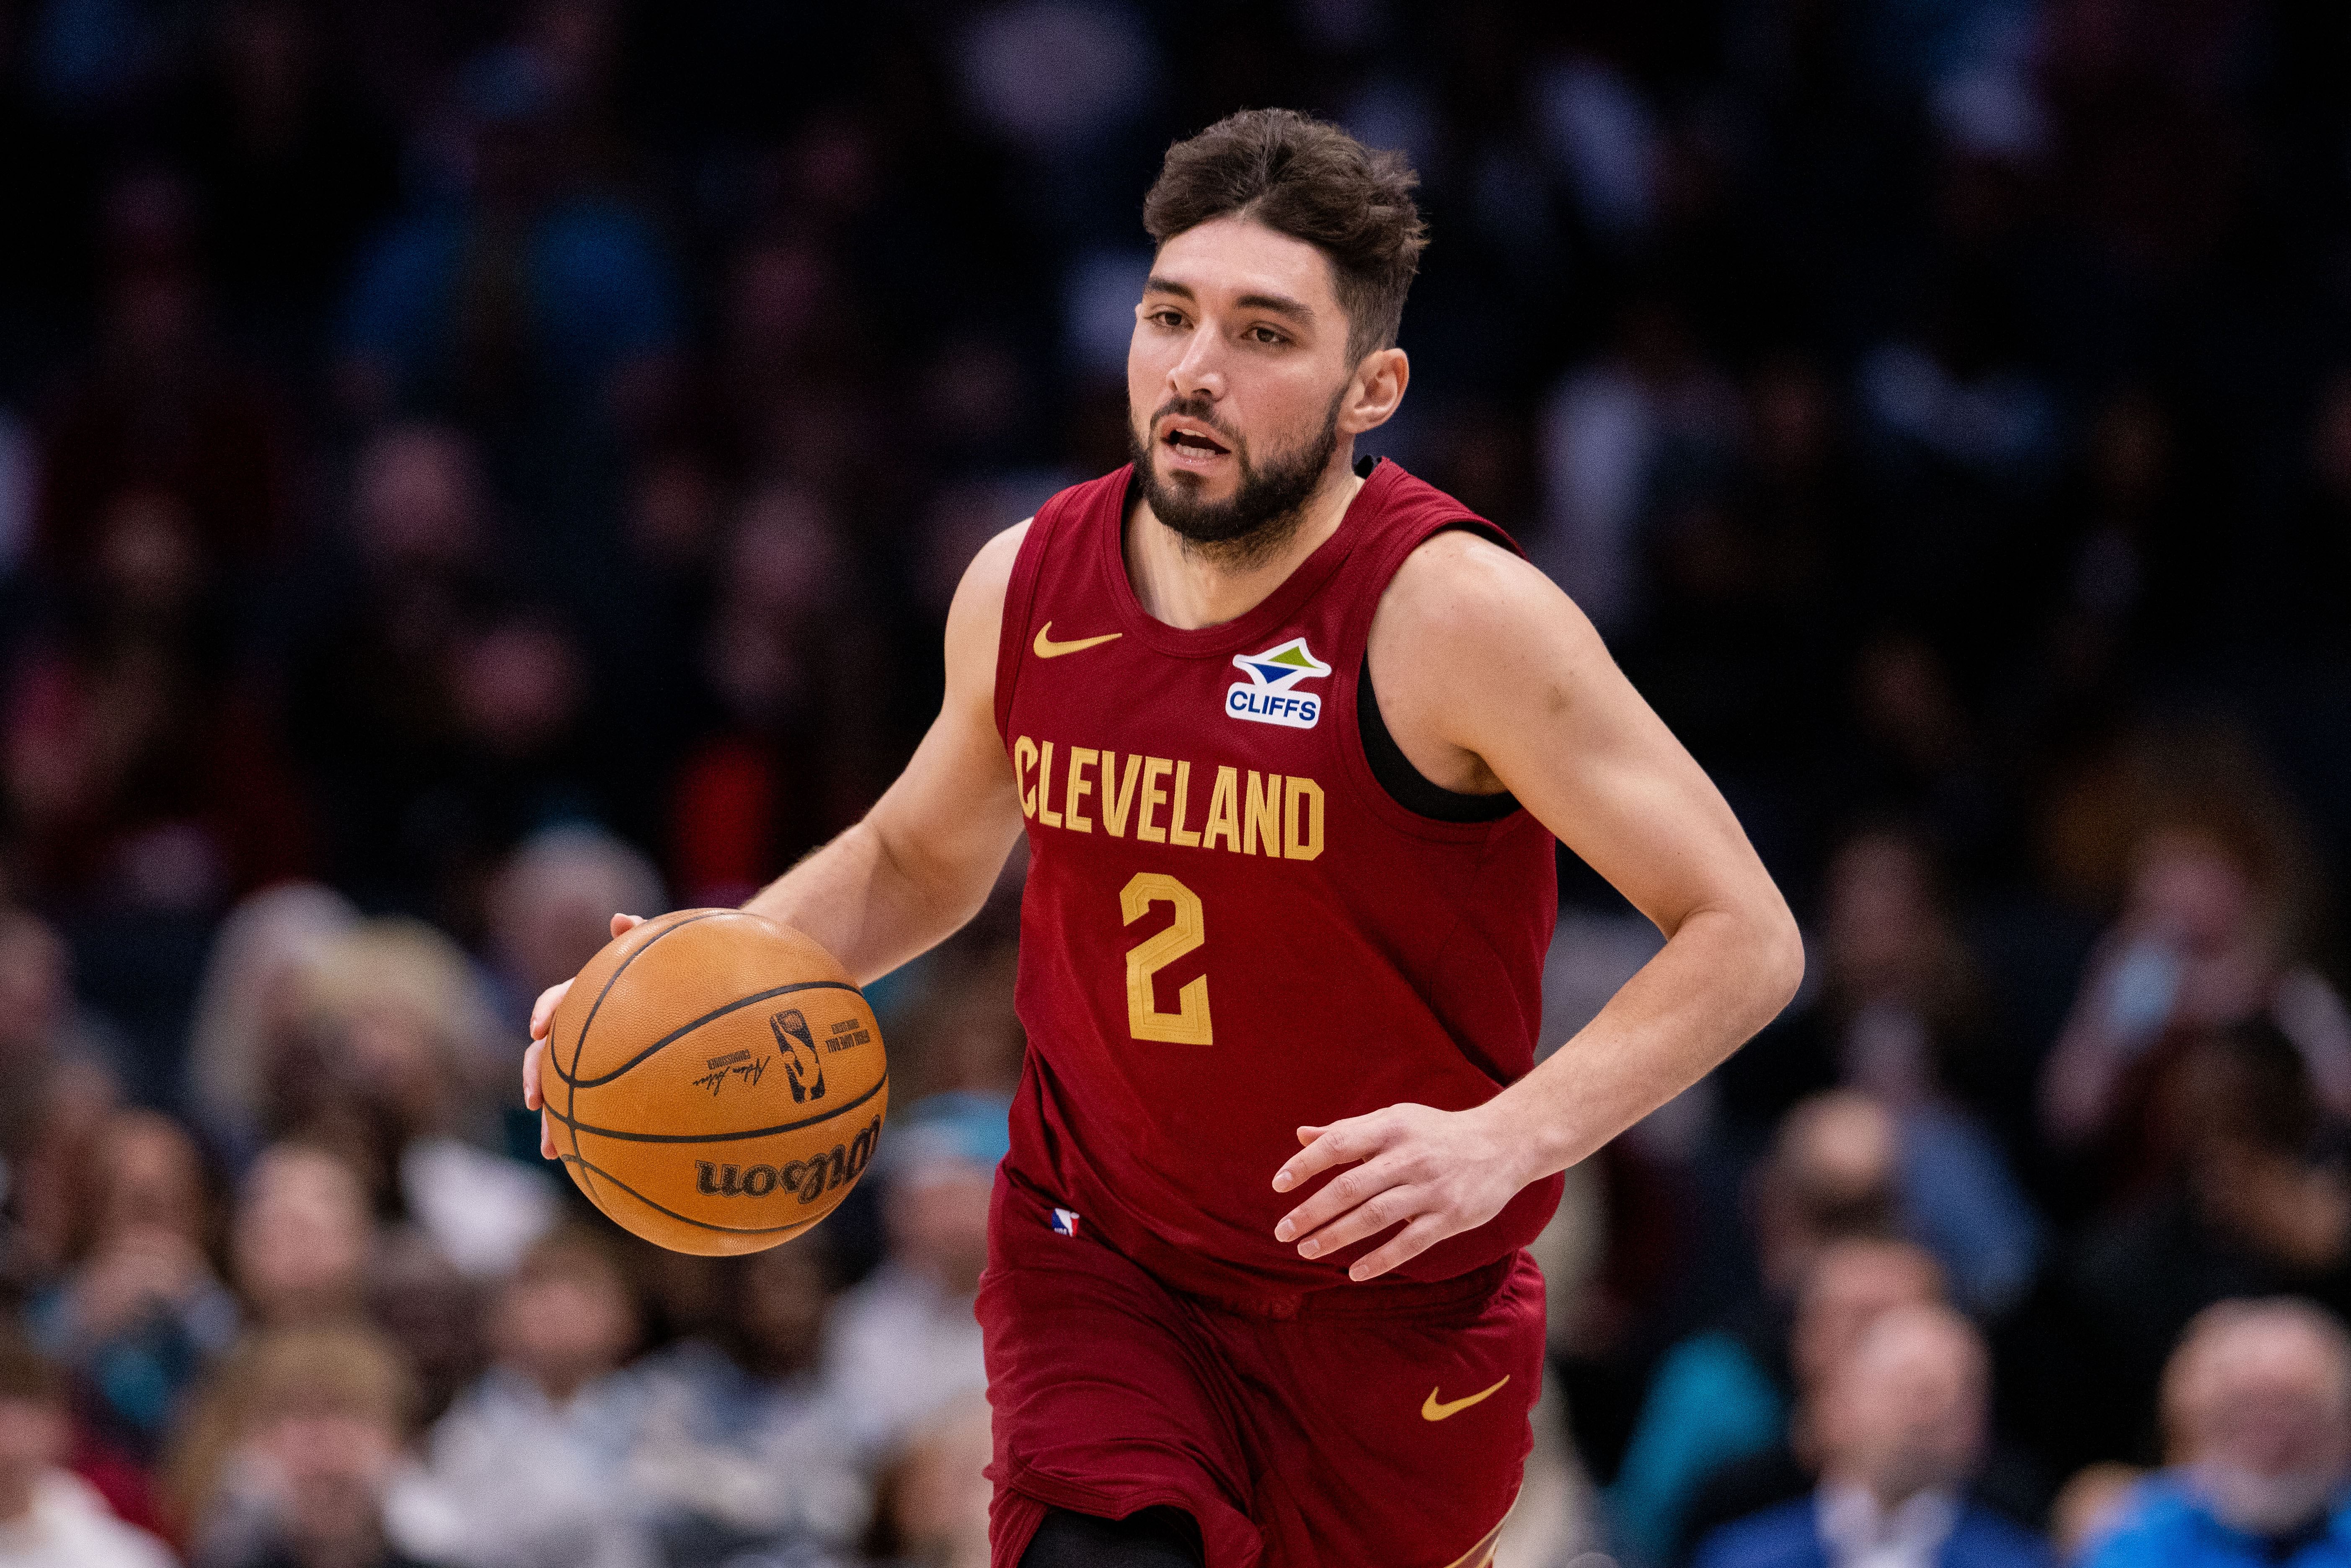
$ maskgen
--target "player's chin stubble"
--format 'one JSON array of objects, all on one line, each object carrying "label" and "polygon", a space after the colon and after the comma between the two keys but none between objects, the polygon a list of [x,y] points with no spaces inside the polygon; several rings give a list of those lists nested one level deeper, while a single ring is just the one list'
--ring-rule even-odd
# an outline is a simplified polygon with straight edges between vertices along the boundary
[{"label": "player's chin stubble", "polygon": [[1139,430],[1130,425],[1130,445],[1143,497],[1155,517],[1194,549],[1228,570],[1243,569],[1269,558],[1291,538],[1302,523],[1305,505],[1320,484],[1337,444],[1337,419],[1342,397],[1333,397],[1320,434],[1290,452],[1276,455],[1262,469],[1253,465],[1244,445],[1233,446],[1239,478],[1230,497],[1217,503],[1203,498],[1201,479],[1186,472],[1164,479],[1156,468],[1153,446],[1145,434],[1171,414],[1213,423],[1209,410],[1186,399],[1164,403]]}]

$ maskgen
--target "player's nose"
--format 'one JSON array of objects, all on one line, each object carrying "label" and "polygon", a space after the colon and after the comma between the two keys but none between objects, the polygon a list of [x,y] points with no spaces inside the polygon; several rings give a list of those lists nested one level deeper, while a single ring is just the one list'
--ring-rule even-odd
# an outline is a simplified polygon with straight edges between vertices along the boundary
[{"label": "player's nose", "polygon": [[1193,332],[1186,340],[1185,351],[1169,371],[1168,384],[1172,393],[1184,398],[1204,397],[1212,401],[1222,397],[1226,386],[1221,346],[1211,332]]}]

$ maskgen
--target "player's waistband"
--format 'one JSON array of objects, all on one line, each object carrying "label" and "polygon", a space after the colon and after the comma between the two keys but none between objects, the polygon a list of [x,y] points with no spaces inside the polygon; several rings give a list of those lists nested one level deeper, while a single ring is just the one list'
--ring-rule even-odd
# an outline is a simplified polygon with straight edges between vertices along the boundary
[{"label": "player's waistband", "polygon": [[1085,1243],[1108,1248],[1153,1277],[1160,1288],[1208,1310],[1264,1320],[1359,1319],[1440,1314],[1484,1302],[1505,1284],[1523,1249],[1515,1249],[1464,1273],[1435,1281],[1393,1277],[1364,1282],[1348,1281],[1306,1291],[1238,1294],[1205,1291],[1176,1283],[1129,1249],[1116,1246],[1095,1226],[1085,1225],[1081,1216],[1055,1207],[1059,1201],[1013,1170],[1009,1162],[999,1167],[998,1177],[1011,1201],[1026,1213],[1029,1223],[1045,1224],[1067,1215],[1072,1239],[1082,1233]]},{"label": "player's waistband", "polygon": [[1171,1291],[1212,1310],[1270,1320],[1355,1319],[1427,1315],[1481,1303],[1503,1286],[1519,1257],[1515,1251],[1460,1275],[1436,1281],[1399,1280],[1342,1284],[1309,1291],[1231,1299],[1168,1287]]}]

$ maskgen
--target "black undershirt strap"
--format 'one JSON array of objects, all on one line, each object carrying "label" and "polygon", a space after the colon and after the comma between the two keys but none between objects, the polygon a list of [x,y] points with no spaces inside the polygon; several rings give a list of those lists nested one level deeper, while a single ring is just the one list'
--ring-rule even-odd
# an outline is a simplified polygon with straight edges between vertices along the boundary
[{"label": "black undershirt strap", "polygon": [[1402,751],[1388,728],[1379,708],[1366,651],[1359,674],[1356,706],[1358,725],[1369,767],[1374,778],[1396,802],[1415,813],[1438,821],[1459,823],[1479,823],[1497,821],[1520,809],[1517,800],[1508,792],[1490,795],[1452,791],[1427,779]]}]

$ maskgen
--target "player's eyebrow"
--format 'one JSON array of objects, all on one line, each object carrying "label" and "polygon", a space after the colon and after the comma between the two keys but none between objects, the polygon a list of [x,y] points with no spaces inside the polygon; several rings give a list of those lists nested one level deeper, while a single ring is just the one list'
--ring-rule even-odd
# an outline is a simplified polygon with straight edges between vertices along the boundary
[{"label": "player's eyebrow", "polygon": [[[1234,302],[1240,309],[1263,311],[1286,317],[1302,323],[1311,323],[1315,318],[1313,309],[1303,302],[1286,296],[1264,293],[1253,293],[1239,296]],[[1180,281],[1155,275],[1147,278],[1144,287],[1144,294],[1165,294],[1191,302],[1196,302],[1196,290]]]},{"label": "player's eyebrow", "polygon": [[1303,323],[1311,323],[1314,319],[1314,313],[1311,307],[1289,297],[1270,294],[1248,294],[1238,298],[1235,303],[1243,309],[1258,310],[1287,317]]}]

